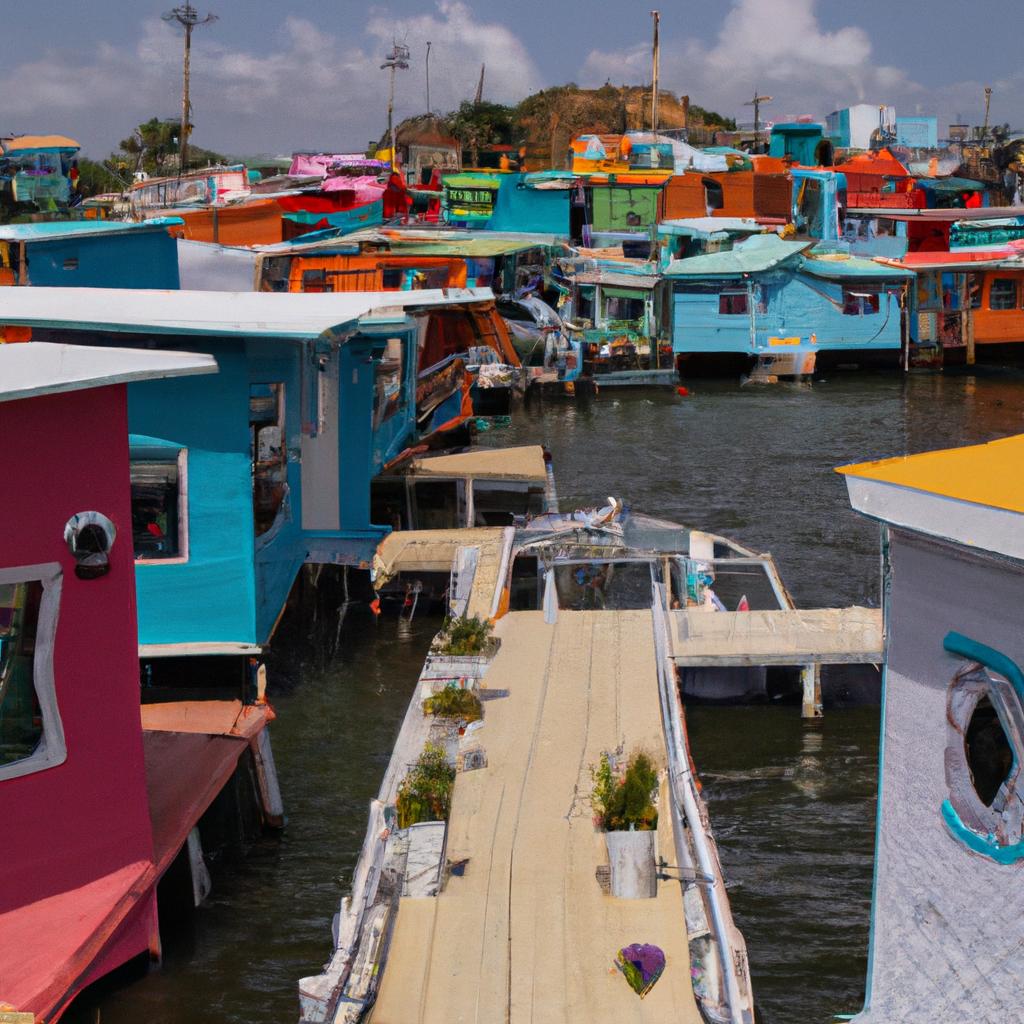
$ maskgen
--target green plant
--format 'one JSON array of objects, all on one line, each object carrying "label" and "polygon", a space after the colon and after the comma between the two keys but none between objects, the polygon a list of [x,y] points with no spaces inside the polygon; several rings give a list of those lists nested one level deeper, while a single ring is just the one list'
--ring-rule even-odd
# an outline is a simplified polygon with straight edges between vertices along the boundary
[{"label": "green plant", "polygon": [[456,772],[454,767],[449,764],[444,748],[435,744],[428,743],[415,764],[410,769],[399,786],[396,801],[398,827],[403,829],[420,822],[429,821],[444,821],[448,818]]},{"label": "green plant", "polygon": [[482,707],[478,696],[471,690],[451,686],[447,686],[423,701],[424,713],[439,717],[457,719],[468,723],[482,719]]},{"label": "green plant", "polygon": [[651,759],[646,753],[639,751],[631,757],[621,778],[616,778],[607,755],[603,755],[597,767],[591,770],[595,785],[591,797],[597,823],[609,831],[628,830],[653,830],[657,827],[658,814],[653,802],[658,783],[658,772]]},{"label": "green plant", "polygon": [[472,617],[446,618],[439,639],[439,649],[441,654],[455,656],[477,655],[485,652],[493,627],[489,620]]}]

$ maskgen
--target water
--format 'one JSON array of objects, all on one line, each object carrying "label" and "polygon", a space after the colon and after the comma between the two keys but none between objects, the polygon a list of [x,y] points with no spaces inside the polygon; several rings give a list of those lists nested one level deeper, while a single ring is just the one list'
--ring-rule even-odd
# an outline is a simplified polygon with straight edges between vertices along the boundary
[{"label": "water", "polygon": [[[842,375],[806,386],[742,387],[726,382],[695,382],[691,395],[607,390],[591,405],[553,402],[519,413],[511,427],[482,437],[486,445],[545,443],[553,451],[562,507],[603,502],[606,495],[622,495],[637,509],[730,536],[756,549],[771,550],[798,605],[878,603],[878,530],[850,512],[843,481],[831,468],[843,463],[976,442],[1024,430],[1024,376],[1010,370],[966,374]],[[272,695],[278,714],[273,737],[289,824],[283,836],[260,841],[245,858],[215,867],[214,892],[187,929],[166,944],[163,967],[100,994],[82,1014],[97,1005],[104,1024],[280,1023],[297,1019],[296,979],[316,971],[329,954],[330,920],[359,853],[368,801],[376,791],[436,620],[418,617],[411,636],[399,638],[396,622],[353,615],[344,632],[340,658],[288,666],[292,686]],[[767,1024],[804,1024],[858,1009],[863,1001],[873,838],[878,716],[873,708],[832,712],[820,726],[803,726],[795,708],[693,709],[688,712],[690,735],[731,893],[734,915],[747,940],[757,998]]]}]

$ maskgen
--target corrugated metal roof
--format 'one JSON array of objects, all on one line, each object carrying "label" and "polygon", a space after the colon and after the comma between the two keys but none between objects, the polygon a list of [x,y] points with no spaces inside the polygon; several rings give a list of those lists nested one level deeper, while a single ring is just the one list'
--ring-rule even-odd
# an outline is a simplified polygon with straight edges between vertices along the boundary
[{"label": "corrugated metal roof", "polygon": [[[218,372],[218,366],[213,356],[205,354],[70,345],[40,342],[0,344],[0,402],[92,388],[133,381]],[[6,289],[10,291],[30,291],[34,289]]]},{"label": "corrugated metal roof", "polygon": [[34,223],[12,224],[0,226],[0,240],[14,242],[44,241],[58,238],[122,234],[126,232],[153,231],[164,229],[169,226],[182,224],[183,220],[178,217],[164,217],[141,222],[104,221],[100,220],[60,221]]},{"label": "corrugated metal roof", "polygon": [[234,292],[96,288],[0,287],[0,324],[55,328],[64,327],[111,332],[289,338],[293,339],[314,338],[334,328],[348,327],[367,315],[408,308],[423,308],[494,300],[490,288],[309,294],[303,293]]},{"label": "corrugated metal roof", "polygon": [[585,271],[576,274],[574,280],[576,284],[585,285],[602,284],[644,290],[649,290],[655,288],[660,280],[657,276],[634,274],[598,268],[600,269]]},{"label": "corrugated metal roof", "polygon": [[784,241],[774,234],[754,235],[730,251],[691,257],[671,262],[665,272],[665,277],[689,277],[734,276],[768,270],[809,249],[814,243],[810,241]]}]

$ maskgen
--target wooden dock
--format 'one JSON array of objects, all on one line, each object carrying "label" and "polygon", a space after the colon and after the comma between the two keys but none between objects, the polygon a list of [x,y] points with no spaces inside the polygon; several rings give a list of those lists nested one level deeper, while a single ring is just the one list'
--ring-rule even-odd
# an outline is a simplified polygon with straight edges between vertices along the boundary
[{"label": "wooden dock", "polygon": [[800,666],[803,692],[802,713],[804,718],[813,719],[822,715],[820,668],[822,664],[880,664],[884,659],[884,624],[881,610],[861,607],[834,609],[790,609],[735,612],[708,611],[703,609],[677,609],[668,613],[673,621],[671,657],[678,667]]},{"label": "wooden dock", "polygon": [[[452,875],[436,899],[401,899],[384,978],[373,1013],[374,1024],[487,1024],[498,1021],[549,1024],[597,1020],[697,1022],[701,1019],[693,993],[681,884],[676,878],[660,880],[655,899],[618,900],[603,892],[595,873],[606,860],[603,837],[592,824],[590,768],[605,750],[644,748],[665,764],[651,612],[559,612],[556,624],[545,624],[542,612],[511,613],[497,624],[502,645],[486,676],[486,688],[508,689],[509,697],[486,702],[486,769],[457,775],[446,853],[448,863],[464,863],[463,875]],[[613,965],[618,948],[633,942],[657,943],[667,954],[666,972],[646,999],[640,1001]],[[663,786],[658,845],[667,862],[675,863],[667,786]]]}]

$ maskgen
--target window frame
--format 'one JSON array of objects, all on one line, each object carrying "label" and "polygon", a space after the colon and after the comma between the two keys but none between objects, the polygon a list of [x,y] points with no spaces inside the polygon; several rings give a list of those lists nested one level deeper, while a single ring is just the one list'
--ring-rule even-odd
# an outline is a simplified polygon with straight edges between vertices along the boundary
[{"label": "window frame", "polygon": [[42,718],[42,736],[36,749],[27,757],[0,767],[0,782],[22,777],[60,765],[67,759],[66,740],[57,700],[54,670],[54,654],[64,571],[59,563],[51,562],[24,566],[0,568],[0,584],[11,584],[39,582],[43,589],[36,629],[35,646],[33,656],[33,683]]},{"label": "window frame", "polygon": [[[718,292],[718,316],[750,316],[750,296],[748,290],[726,289]],[[739,310],[724,309],[723,307],[730,304],[736,300],[742,300],[743,309]]]},{"label": "window frame", "polygon": [[[1020,306],[1020,280],[1015,277],[993,277],[989,283],[988,294],[988,310],[994,312],[1009,312],[1019,310]],[[1012,284],[1013,288],[1012,302],[1008,305],[994,305],[995,292],[996,284]]]},{"label": "window frame", "polygon": [[[178,554],[167,558],[141,557],[134,556],[134,540],[133,543],[133,557],[136,565],[167,565],[184,564],[189,561],[190,553],[189,509],[188,494],[188,448],[177,448],[176,460],[167,460],[177,462],[178,478]],[[155,462],[160,460],[151,457],[135,459],[129,458],[129,473],[134,462]]]}]

